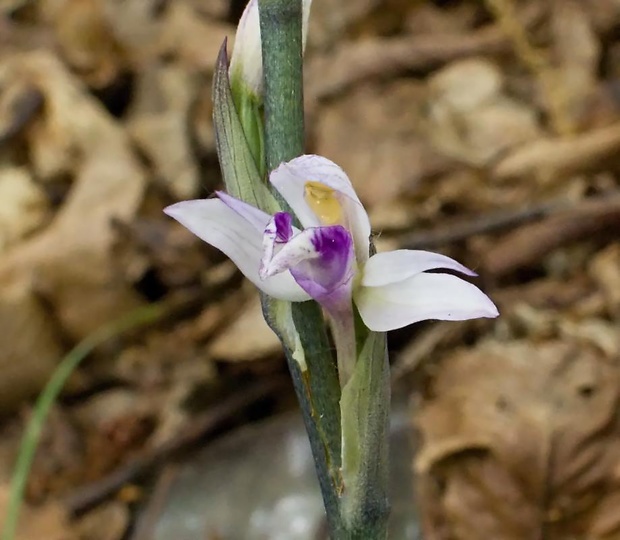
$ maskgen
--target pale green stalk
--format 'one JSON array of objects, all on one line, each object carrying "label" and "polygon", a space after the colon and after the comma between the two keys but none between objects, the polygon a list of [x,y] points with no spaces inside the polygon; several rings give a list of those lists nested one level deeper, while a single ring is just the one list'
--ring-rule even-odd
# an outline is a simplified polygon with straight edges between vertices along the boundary
[{"label": "pale green stalk", "polygon": [[[292,304],[293,320],[305,349],[306,370],[300,370],[293,354],[286,352],[309,435],[325,505],[331,540],[377,540],[386,538],[388,509],[387,494],[389,403],[389,368],[384,334],[360,332],[364,336],[357,362],[350,357],[356,342],[348,338],[353,330],[353,320],[345,322],[337,330],[346,330],[344,336],[337,336],[337,346],[341,338],[349,342],[340,353],[344,355],[342,366],[348,372],[341,379],[347,382],[340,397],[340,389],[332,378],[323,378],[319,370],[329,368],[328,375],[333,372],[333,357],[324,346],[320,309],[314,302]],[[264,78],[265,144],[266,165],[268,171],[304,152],[303,76],[302,69],[302,0],[259,0]],[[333,409],[336,394],[340,402],[340,411]],[[305,377],[314,382],[309,386],[299,384]],[[338,440],[333,439],[338,425]],[[272,325],[277,334],[278,325]],[[323,426],[329,427],[326,434]]]}]

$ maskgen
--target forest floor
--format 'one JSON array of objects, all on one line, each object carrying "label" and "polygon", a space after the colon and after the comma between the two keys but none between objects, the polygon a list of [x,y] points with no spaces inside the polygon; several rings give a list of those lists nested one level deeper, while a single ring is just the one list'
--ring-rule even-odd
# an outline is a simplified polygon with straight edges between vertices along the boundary
[{"label": "forest floor", "polygon": [[[345,169],[369,212],[378,250],[401,248],[434,250],[456,258],[480,274],[475,281],[500,307],[498,320],[421,323],[390,334],[394,385],[411,399],[411,428],[420,438],[414,462],[420,516],[427,540],[620,539],[620,363],[620,4],[615,0],[349,0],[314,0],[306,58],[307,151],[327,156]],[[278,341],[263,322],[256,291],[219,252],[208,247],[162,213],[162,207],[179,200],[208,196],[221,185],[211,118],[211,79],[218,50],[227,35],[230,48],[243,2],[232,0],[0,0],[0,517],[4,515],[19,444],[37,398],[63,357],[74,345],[107,327],[111,335],[74,371],[47,419],[29,479],[17,538],[21,540],[120,540],[128,537],[135,509],[150,502],[142,479],[159,477],[172,455],[208,444],[217,434],[296,406]],[[117,332],[118,321],[137,320],[150,309],[149,321]]]}]

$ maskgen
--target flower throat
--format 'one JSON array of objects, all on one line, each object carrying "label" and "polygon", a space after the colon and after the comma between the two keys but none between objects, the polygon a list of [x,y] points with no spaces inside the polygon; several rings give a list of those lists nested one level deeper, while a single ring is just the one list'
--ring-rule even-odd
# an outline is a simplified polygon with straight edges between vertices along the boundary
[{"label": "flower throat", "polygon": [[311,181],[307,181],[304,187],[304,199],[323,225],[327,226],[341,224],[343,223],[343,213],[341,205],[336,195],[335,190],[319,182]]}]

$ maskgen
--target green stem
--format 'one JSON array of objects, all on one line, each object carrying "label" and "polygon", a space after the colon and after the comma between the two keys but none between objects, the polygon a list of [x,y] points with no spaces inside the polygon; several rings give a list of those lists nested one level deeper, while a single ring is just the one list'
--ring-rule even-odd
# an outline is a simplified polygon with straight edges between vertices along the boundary
[{"label": "green stem", "polygon": [[259,6],[262,46],[264,83],[265,136],[267,170],[271,171],[282,162],[301,155],[304,151],[303,71],[302,50],[302,0],[259,0]]},{"label": "green stem", "polygon": [[[306,365],[301,365],[293,350],[285,346],[287,360],[310,440],[325,507],[332,540],[349,538],[340,514],[339,498],[342,487],[340,475],[341,458],[340,391],[335,364],[326,334],[320,307],[314,302],[294,303],[291,307],[293,321],[299,335]],[[264,79],[265,151],[267,170],[271,171],[280,164],[302,154],[304,150],[303,84],[302,69],[302,0],[259,0]],[[272,318],[270,323],[277,334],[281,335]]]},{"label": "green stem", "polygon": [[[300,363],[298,347],[291,348],[273,316],[278,313],[278,301],[268,300],[263,303],[267,320],[285,344],[285,351],[311,444],[332,540],[377,540],[386,538],[388,510],[387,491],[387,437],[389,425],[389,367],[384,334],[369,333],[367,329],[358,334],[365,337],[359,359],[355,359],[357,354],[353,319],[350,315],[347,322],[335,321],[343,382],[347,381],[341,394],[333,357],[328,344],[320,308],[315,302],[295,303],[290,306],[295,329],[298,333],[304,361]],[[304,152],[304,136],[302,57],[302,0],[259,0],[264,80],[265,154],[268,171]]]}]

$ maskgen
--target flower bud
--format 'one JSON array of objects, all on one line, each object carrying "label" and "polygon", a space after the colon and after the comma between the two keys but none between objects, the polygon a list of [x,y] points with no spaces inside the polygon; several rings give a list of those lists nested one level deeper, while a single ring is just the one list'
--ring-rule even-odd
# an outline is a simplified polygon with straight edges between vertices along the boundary
[{"label": "flower bud", "polygon": [[[262,78],[262,58],[258,0],[250,0],[245,9],[239,23],[229,69],[229,74],[234,94],[241,91],[250,93],[261,99],[263,83]],[[305,49],[305,46],[310,10],[312,0],[303,0],[302,9],[302,42]]]}]

